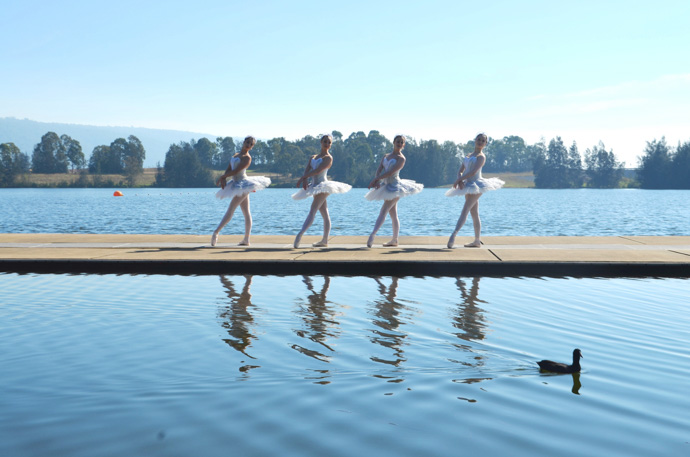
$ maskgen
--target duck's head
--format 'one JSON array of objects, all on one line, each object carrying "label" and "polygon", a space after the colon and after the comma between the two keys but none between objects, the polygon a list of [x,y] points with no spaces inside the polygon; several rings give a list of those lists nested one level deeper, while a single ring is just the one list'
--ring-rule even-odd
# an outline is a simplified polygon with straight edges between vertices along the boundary
[{"label": "duck's head", "polygon": [[583,357],[580,349],[574,349],[573,354],[573,360],[576,361]]}]

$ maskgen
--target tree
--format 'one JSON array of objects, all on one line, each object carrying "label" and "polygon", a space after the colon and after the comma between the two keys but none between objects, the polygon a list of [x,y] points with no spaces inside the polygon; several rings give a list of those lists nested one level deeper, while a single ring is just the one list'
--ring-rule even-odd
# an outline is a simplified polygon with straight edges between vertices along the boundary
[{"label": "tree", "polygon": [[613,188],[618,187],[623,174],[623,170],[624,164],[617,161],[613,151],[607,151],[601,140],[598,145],[586,150],[585,154],[586,172],[589,182],[589,187],[602,188]]},{"label": "tree", "polygon": [[224,170],[230,162],[231,157],[235,154],[236,150],[236,146],[232,137],[218,137],[216,140],[216,144],[219,151],[217,157],[217,161],[214,168]]},{"label": "tree", "polygon": [[124,174],[124,159],[127,154],[128,146],[127,140],[123,138],[117,138],[110,144],[109,149],[111,157],[109,158],[109,162],[113,167],[110,173]]},{"label": "tree", "polygon": [[570,187],[575,188],[579,188],[583,186],[584,180],[582,162],[582,160],[575,141],[574,141],[568,151],[567,170],[567,179]]},{"label": "tree", "polygon": [[121,138],[117,138],[108,146],[103,145],[95,147],[89,160],[89,170],[91,173],[104,174],[124,174],[130,186],[134,185],[137,176],[143,173],[143,164],[145,157],[145,150],[143,145],[139,139],[134,135],[130,135],[127,139]]},{"label": "tree", "polygon": [[443,147],[435,140],[422,140],[419,144],[413,139],[408,139],[405,146],[404,153],[407,159],[406,174],[409,178],[420,182],[429,187],[434,187],[454,181],[456,175],[458,162],[455,156],[456,147],[448,149]]},{"label": "tree", "polygon": [[283,148],[283,145],[287,143],[284,138],[280,137],[281,138],[274,138],[267,141],[268,149],[267,154],[269,154],[272,159],[268,168],[268,171],[281,172],[280,166],[278,162]]},{"label": "tree", "polygon": [[48,132],[42,136],[40,143],[34,147],[32,158],[32,171],[35,173],[66,173],[68,162],[64,145],[56,133],[52,132]]},{"label": "tree", "polygon": [[111,174],[121,172],[120,167],[119,158],[111,154],[110,147],[105,145],[101,145],[94,148],[90,157],[88,166],[89,172],[96,174]]},{"label": "tree", "polygon": [[186,142],[182,142],[179,144],[172,144],[167,152],[163,169],[163,182],[166,187],[211,187],[213,183],[210,171],[202,165],[197,152],[191,144]]},{"label": "tree", "polygon": [[549,142],[544,163],[540,168],[535,170],[535,185],[539,188],[566,188],[570,187],[568,176],[568,162],[569,156],[568,151],[565,147],[561,138],[557,137]]},{"label": "tree", "polygon": [[671,162],[670,151],[664,136],[660,141],[655,140],[648,142],[644,152],[644,156],[638,158],[639,164],[639,168],[637,172],[637,178],[642,188],[656,189],[669,188],[669,177],[671,174]]},{"label": "tree", "polygon": [[136,176],[143,174],[143,164],[145,157],[145,150],[140,140],[135,135],[130,135],[127,140],[125,150],[122,157],[123,172],[127,179],[129,185],[133,186],[135,182]]},{"label": "tree", "polygon": [[66,152],[66,156],[68,160],[71,165],[71,169],[73,170],[82,168],[85,164],[85,157],[83,153],[82,148],[79,141],[73,139],[67,135],[65,134],[60,136],[60,139]]},{"label": "tree", "polygon": [[[333,175],[338,177],[344,181],[358,187],[364,187],[369,183],[378,165],[378,161],[375,160],[374,154],[365,134],[361,132],[354,132],[343,142],[341,150],[339,139],[335,141],[339,156],[337,159],[334,157]],[[343,138],[339,134],[338,138]]]},{"label": "tree", "polygon": [[22,153],[18,147],[13,143],[8,143],[0,144],[0,186],[4,187],[14,185],[17,175],[29,172],[29,160],[27,155]]},{"label": "tree", "polygon": [[291,176],[296,176],[301,175],[305,167],[307,156],[298,145],[288,142],[282,147],[281,153],[277,159],[277,163],[282,173],[288,174]]},{"label": "tree", "polygon": [[217,144],[212,142],[207,138],[202,138],[195,142],[192,140],[192,144],[199,158],[201,165],[210,169],[214,169],[218,163],[219,148]]},{"label": "tree", "polygon": [[532,166],[533,173],[536,175],[539,170],[546,165],[546,150],[545,139],[542,137],[539,142],[532,145],[527,146],[528,153]]},{"label": "tree", "polygon": [[690,141],[683,144],[679,144],[673,157],[672,161],[670,181],[671,187],[678,189],[690,189]]},{"label": "tree", "polygon": [[265,167],[272,162],[273,158],[271,149],[266,142],[259,140],[258,139],[254,147],[251,151],[251,154],[253,159],[252,164],[261,167]]},{"label": "tree", "polygon": [[340,181],[344,181],[346,173],[344,167],[336,167],[337,164],[344,160],[344,143],[342,138],[342,134],[338,131],[334,130],[331,134],[333,138],[333,143],[332,143],[330,152],[334,159],[334,164],[329,171],[329,175],[335,179]]},{"label": "tree", "polygon": [[372,152],[374,162],[378,163],[386,154],[392,150],[392,144],[386,137],[382,135],[376,130],[371,130],[367,136],[366,141],[370,148]]},{"label": "tree", "polygon": [[506,149],[506,167],[505,171],[518,172],[529,171],[532,167],[532,162],[530,152],[522,138],[518,136],[508,136],[500,140]]}]

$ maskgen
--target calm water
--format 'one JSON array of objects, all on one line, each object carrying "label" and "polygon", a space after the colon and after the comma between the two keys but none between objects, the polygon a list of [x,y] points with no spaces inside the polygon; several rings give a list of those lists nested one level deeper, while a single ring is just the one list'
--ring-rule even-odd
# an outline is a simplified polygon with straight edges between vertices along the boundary
[{"label": "calm water", "polygon": [[[0,456],[254,456],[401,456],[440,455],[527,456],[685,456],[690,454],[690,398],[687,393],[690,370],[689,279],[417,278],[217,276],[34,275],[0,274]],[[568,361],[574,347],[583,349],[583,371],[580,376],[539,374],[535,361],[546,358]]]},{"label": "calm water", "polygon": [[[211,234],[226,210],[228,202],[214,199],[214,189],[124,189],[125,197],[112,197],[113,189],[0,189],[0,233],[143,233],[166,234]],[[690,235],[690,190],[650,190],[628,189],[604,190],[588,189],[566,190],[502,189],[483,196],[479,203],[484,235],[548,236],[559,235],[581,236],[646,235]],[[455,225],[464,199],[444,197],[444,189],[425,189],[422,193],[402,200],[399,206],[402,235],[448,235]],[[309,201],[293,201],[290,197],[294,189],[267,189],[251,196],[251,201],[255,234],[294,234],[300,229],[309,207]],[[365,189],[354,189],[347,194],[330,196],[328,203],[333,224],[332,235],[363,235],[369,233],[380,209],[380,204],[364,200]],[[238,210],[237,216],[224,230],[224,234],[243,232],[243,218]],[[319,234],[322,226],[319,216],[308,234]],[[380,235],[390,234],[390,222],[386,221]],[[460,232],[468,235],[472,233],[471,223]]]}]

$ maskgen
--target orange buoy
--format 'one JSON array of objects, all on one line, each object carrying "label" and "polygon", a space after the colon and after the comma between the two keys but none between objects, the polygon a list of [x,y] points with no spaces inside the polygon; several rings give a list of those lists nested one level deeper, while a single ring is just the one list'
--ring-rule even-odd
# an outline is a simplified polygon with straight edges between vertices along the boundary
[{"label": "orange buoy", "polygon": [[118,197],[123,196],[123,194],[120,190],[114,192],[113,196]]}]

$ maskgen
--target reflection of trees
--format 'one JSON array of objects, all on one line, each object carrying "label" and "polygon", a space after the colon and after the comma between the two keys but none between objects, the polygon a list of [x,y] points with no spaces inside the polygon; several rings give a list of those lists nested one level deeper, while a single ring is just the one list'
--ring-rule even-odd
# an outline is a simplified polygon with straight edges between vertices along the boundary
[{"label": "reflection of trees", "polygon": [[230,300],[229,306],[222,306],[219,311],[219,317],[222,319],[221,326],[227,330],[229,337],[222,340],[236,350],[251,358],[254,358],[246,352],[255,336],[251,331],[251,325],[254,321],[251,311],[252,306],[250,288],[252,280],[252,275],[245,275],[245,283],[241,292],[237,294],[234,284],[225,276],[220,277],[221,282],[226,290],[227,295]]},{"label": "reflection of trees", "polygon": [[[327,294],[330,284],[330,277],[325,276],[323,285],[320,291],[316,291],[311,277],[304,276],[303,281],[311,293],[306,299],[306,306],[299,306],[299,311],[300,317],[304,324],[304,328],[294,332],[301,337],[308,339],[316,343],[329,352],[335,351],[326,343],[329,338],[338,338],[338,333],[334,330],[340,324],[335,319],[336,311],[330,306],[327,300]],[[292,348],[308,356],[321,361],[328,362],[330,356],[320,351],[322,350],[309,349],[293,343]]]},{"label": "reflection of trees", "polygon": [[377,362],[395,366],[399,366],[402,362],[406,361],[402,347],[406,338],[406,334],[397,330],[405,323],[401,321],[401,315],[408,307],[396,301],[398,282],[398,277],[393,277],[390,285],[387,289],[380,278],[374,278],[377,283],[382,299],[376,300],[374,312],[375,318],[372,322],[379,328],[372,331],[373,335],[371,341],[393,351],[393,357],[389,359],[385,359],[380,357],[372,356],[371,360]]}]

